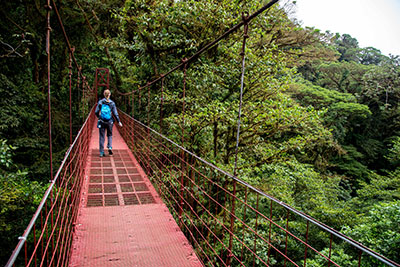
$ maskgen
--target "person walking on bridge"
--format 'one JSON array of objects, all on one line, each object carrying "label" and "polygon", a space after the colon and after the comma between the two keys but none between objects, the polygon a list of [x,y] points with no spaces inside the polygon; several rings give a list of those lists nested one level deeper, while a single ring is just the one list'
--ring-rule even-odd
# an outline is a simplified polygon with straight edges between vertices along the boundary
[{"label": "person walking on bridge", "polygon": [[95,113],[99,120],[97,125],[99,129],[99,143],[100,157],[105,157],[104,151],[105,133],[107,130],[107,137],[108,141],[107,146],[109,152],[109,156],[113,154],[112,149],[112,130],[114,122],[114,116],[117,121],[120,127],[123,127],[119,117],[116,106],[116,104],[110,99],[111,93],[108,89],[104,91],[104,98],[99,101],[95,111]]}]

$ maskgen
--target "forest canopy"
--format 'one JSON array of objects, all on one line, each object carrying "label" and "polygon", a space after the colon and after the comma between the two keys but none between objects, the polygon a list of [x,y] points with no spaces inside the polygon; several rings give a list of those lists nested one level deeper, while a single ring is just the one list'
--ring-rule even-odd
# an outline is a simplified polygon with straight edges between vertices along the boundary
[{"label": "forest canopy", "polygon": [[[400,262],[400,172],[400,55],[383,55],[376,47],[359,47],[355,38],[347,34],[326,32],[302,26],[289,18],[284,8],[274,7],[250,23],[246,52],[246,68],[240,144],[238,156],[238,177],[256,187],[325,223],[395,261]],[[240,21],[242,11],[254,12],[267,1],[195,1],[147,0],[103,1],[91,0],[56,1],[77,58],[91,83],[97,66],[110,68],[112,79],[112,91],[128,92],[158,77],[200,49]],[[3,100],[1,105],[0,144],[0,262],[6,262],[44,192],[50,176],[46,90],[47,82],[45,44],[45,2],[21,0],[2,3],[0,27],[0,93]],[[240,82],[240,54],[242,33],[238,32],[203,55],[189,68],[187,75],[187,97],[185,121],[185,147],[228,172],[233,171]],[[60,162],[69,144],[68,51],[53,13],[51,43],[52,65],[53,146],[55,162]],[[174,107],[182,102],[182,78],[178,73],[166,77],[164,121],[169,125],[166,135],[173,140],[180,140],[181,110]],[[85,118],[81,110],[84,99],[78,89],[73,90],[73,133],[77,133]],[[158,130],[159,110],[156,102],[150,109],[150,126]],[[136,106],[137,119],[147,123],[146,106]],[[114,94],[115,100],[122,110],[131,110],[130,104]],[[152,87],[152,98],[157,99],[157,87]],[[312,266],[320,266],[316,257]]]}]

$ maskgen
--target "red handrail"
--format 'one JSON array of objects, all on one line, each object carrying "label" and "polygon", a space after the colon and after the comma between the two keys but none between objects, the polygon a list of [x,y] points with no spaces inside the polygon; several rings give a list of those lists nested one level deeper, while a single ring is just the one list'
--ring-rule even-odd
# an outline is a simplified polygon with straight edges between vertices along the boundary
[{"label": "red handrail", "polygon": [[66,154],[54,178],[45,193],[36,211],[22,236],[18,238],[19,241],[10,258],[5,267],[11,267],[16,262],[21,250],[25,245],[25,266],[40,263],[40,266],[52,264],[56,266],[63,266],[68,265],[70,247],[72,242],[72,235],[77,213],[79,207],[80,193],[85,172],[84,168],[88,154],[88,149],[91,136],[91,131],[95,118],[93,107],[86,120]]}]

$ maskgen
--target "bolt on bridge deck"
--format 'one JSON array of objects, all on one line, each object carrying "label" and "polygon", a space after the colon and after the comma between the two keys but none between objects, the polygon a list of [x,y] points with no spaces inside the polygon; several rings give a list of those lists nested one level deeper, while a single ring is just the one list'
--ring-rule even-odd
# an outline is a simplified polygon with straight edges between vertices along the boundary
[{"label": "bolt on bridge deck", "polygon": [[113,156],[106,153],[106,157],[100,158],[98,147],[99,133],[95,125],[92,129],[92,136],[90,146],[90,153],[87,164],[75,234],[72,247],[71,266],[202,266],[194,251],[167,208],[163,203],[152,185],[115,127],[113,137]]}]

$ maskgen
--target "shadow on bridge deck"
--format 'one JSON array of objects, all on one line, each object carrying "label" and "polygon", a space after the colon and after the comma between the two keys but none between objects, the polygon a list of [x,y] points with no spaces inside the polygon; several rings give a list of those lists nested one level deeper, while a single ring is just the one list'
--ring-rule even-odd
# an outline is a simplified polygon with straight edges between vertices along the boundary
[{"label": "shadow on bridge deck", "polygon": [[98,130],[95,125],[92,129],[92,137],[90,147],[91,152],[86,167],[86,173],[84,181],[78,217],[74,236],[70,266],[202,266],[191,246],[146,176],[119,133],[116,126],[113,130],[113,141],[114,155],[99,158],[98,141]]}]

